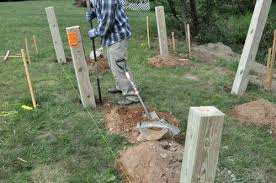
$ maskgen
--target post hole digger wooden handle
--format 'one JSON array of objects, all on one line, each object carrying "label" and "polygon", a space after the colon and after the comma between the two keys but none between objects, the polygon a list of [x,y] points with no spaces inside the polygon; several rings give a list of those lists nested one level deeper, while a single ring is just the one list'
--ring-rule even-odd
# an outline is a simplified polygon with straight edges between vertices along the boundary
[{"label": "post hole digger wooden handle", "polygon": [[[95,41],[93,37],[92,39],[92,45],[94,57],[95,65],[96,69],[97,85],[99,98],[99,102],[100,104],[104,103],[102,101],[101,91],[100,80],[98,74],[99,74],[98,69],[97,59],[96,54]],[[87,10],[88,11],[90,12],[91,11],[91,7],[90,2],[89,0],[86,0]],[[93,29],[93,24],[92,20],[89,21],[90,25],[90,28]]]}]

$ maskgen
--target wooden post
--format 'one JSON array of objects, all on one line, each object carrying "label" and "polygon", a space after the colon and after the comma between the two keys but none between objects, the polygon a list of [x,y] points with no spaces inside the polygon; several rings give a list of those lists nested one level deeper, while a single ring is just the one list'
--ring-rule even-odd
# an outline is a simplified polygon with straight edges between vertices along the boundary
[{"label": "wooden post", "polygon": [[233,84],[231,93],[237,95],[242,95],[245,93],[249,80],[249,73],[251,65],[255,60],[259,46],[259,45],[263,32],[266,22],[267,17],[269,12],[272,1],[273,0],[258,0],[256,3],[251,22],[247,36],[246,40],[241,57],[235,79]]},{"label": "wooden post", "polygon": [[157,6],[159,7],[155,7],[156,18],[157,24],[158,33],[159,41],[160,52],[160,56],[164,56],[165,57],[169,55],[168,49],[167,36],[166,25],[165,18],[164,7],[162,6]]},{"label": "wooden post", "polygon": [[46,8],[45,8],[49,25],[51,33],[54,46],[56,55],[58,62],[58,63],[63,64],[61,63],[66,63],[66,60],[63,45],[62,40],[60,34],[59,28],[55,14],[54,9],[54,7],[48,7]]},{"label": "wooden post", "polygon": [[36,53],[37,54],[38,54],[38,50],[36,36],[34,34],[32,38],[33,38],[33,43]]},{"label": "wooden post", "polygon": [[150,36],[149,23],[149,18],[148,15],[146,20],[147,22],[147,34],[148,44],[148,48],[150,48]]},{"label": "wooden post", "polygon": [[25,72],[29,88],[30,93],[32,100],[33,107],[36,108],[37,106],[34,94],[31,80],[29,72],[26,58],[26,53],[25,55],[24,49],[21,49],[22,60],[23,60]]},{"label": "wooden post", "polygon": [[176,50],[175,37],[175,35],[173,31],[172,33],[172,45],[174,53]]},{"label": "wooden post", "polygon": [[269,47],[268,52],[267,64],[266,71],[266,76],[265,85],[263,85],[267,88],[265,89],[271,90],[272,84],[272,79],[271,75],[272,77],[271,72],[272,74],[271,55],[272,49],[270,48]]},{"label": "wooden post", "polygon": [[269,89],[272,90],[272,81],[274,69],[274,66],[276,54],[276,29],[274,32],[273,44],[271,52],[271,56],[270,60],[271,58],[270,65],[269,80]]},{"label": "wooden post", "polygon": [[90,82],[88,69],[87,64],[85,57],[82,41],[81,37],[80,28],[79,26],[76,26],[72,27],[67,27],[66,30],[69,44],[71,52],[77,80],[80,93],[81,100],[84,107],[96,107],[96,105],[93,88]]},{"label": "wooden post", "polygon": [[25,47],[27,58],[27,62],[30,63],[31,63],[30,55],[29,50],[27,37],[25,37]]},{"label": "wooden post", "polygon": [[219,152],[222,133],[224,120],[224,114],[213,106],[209,106],[207,107],[191,107],[189,113],[187,129],[183,160],[181,172],[181,176],[180,183],[213,183],[215,178]]},{"label": "wooden post", "polygon": [[190,27],[188,23],[187,25],[187,41],[189,42],[187,42],[189,57],[190,60],[191,58],[191,40]]},{"label": "wooden post", "polygon": [[10,51],[9,49],[4,57],[4,61],[6,61],[7,60],[10,53]]}]

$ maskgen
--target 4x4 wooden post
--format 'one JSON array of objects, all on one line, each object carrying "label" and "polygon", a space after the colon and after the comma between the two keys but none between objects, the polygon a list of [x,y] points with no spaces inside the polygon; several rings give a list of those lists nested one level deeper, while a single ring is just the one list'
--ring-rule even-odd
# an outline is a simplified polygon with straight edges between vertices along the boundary
[{"label": "4x4 wooden post", "polygon": [[80,28],[79,26],[75,26],[73,27],[67,27],[66,29],[67,33],[68,41],[70,48],[76,76],[80,93],[81,100],[84,107],[96,107],[96,105],[93,88],[90,82],[88,69],[87,64],[85,57],[82,41],[81,39]]},{"label": "4x4 wooden post", "polygon": [[218,159],[221,139],[223,127],[224,119],[225,114],[212,106],[205,107],[191,107],[189,113],[187,129],[185,144],[182,167],[181,172],[181,176],[180,183],[213,183],[215,178],[216,170]]}]

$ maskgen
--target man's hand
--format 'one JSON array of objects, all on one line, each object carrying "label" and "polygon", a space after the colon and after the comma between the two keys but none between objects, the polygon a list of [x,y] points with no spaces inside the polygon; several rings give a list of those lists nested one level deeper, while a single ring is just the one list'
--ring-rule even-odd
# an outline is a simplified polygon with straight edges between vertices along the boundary
[{"label": "man's hand", "polygon": [[87,11],[85,17],[86,15],[86,20],[88,21],[92,21],[93,19],[97,17],[96,11],[93,9],[90,10],[92,11]]},{"label": "man's hand", "polygon": [[90,39],[92,39],[98,36],[96,34],[96,29],[91,29],[90,31],[89,29],[88,35]]}]

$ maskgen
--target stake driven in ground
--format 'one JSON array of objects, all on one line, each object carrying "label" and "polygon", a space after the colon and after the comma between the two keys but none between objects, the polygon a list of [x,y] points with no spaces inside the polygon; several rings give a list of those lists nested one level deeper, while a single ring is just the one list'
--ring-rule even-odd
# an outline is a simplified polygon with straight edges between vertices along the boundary
[{"label": "stake driven in ground", "polygon": [[30,63],[31,63],[30,55],[29,50],[27,37],[25,37],[25,47],[27,58],[27,62]]},{"label": "stake driven in ground", "polygon": [[32,38],[33,38],[33,45],[35,49],[37,55],[38,53],[38,49],[36,36],[34,34]]},{"label": "stake driven in ground", "polygon": [[175,35],[173,31],[172,33],[172,45],[174,53],[176,50],[175,37]]},{"label": "stake driven in ground", "polygon": [[265,87],[269,90],[271,91],[272,87],[271,89],[272,83],[272,79],[271,74],[272,70],[271,59],[271,54],[272,50],[270,47],[268,50],[267,66],[266,70],[266,74]]},{"label": "stake driven in ground", "polygon": [[190,60],[191,58],[191,41],[190,28],[189,24],[187,24],[187,41],[189,42],[187,42],[189,57]]},{"label": "stake driven in ground", "polygon": [[276,29],[274,32],[273,43],[271,55],[271,59],[270,64],[271,62],[270,66],[270,70],[269,75],[270,73],[269,78],[269,88],[271,91],[272,87],[272,81],[274,69],[274,65],[276,56]]},{"label": "stake driven in ground", "polygon": [[149,23],[149,18],[147,15],[146,19],[147,27],[147,36],[148,44],[148,48],[152,47],[150,45],[150,36]]},{"label": "stake driven in ground", "polygon": [[[94,57],[95,64],[96,70],[96,76],[97,84],[99,99],[100,104],[104,103],[103,102],[102,100],[101,89],[99,75],[99,71],[98,66],[96,53],[95,40],[96,39],[92,38],[92,45]],[[88,11],[90,12],[91,10],[90,1],[88,0],[86,0],[87,10]],[[90,25],[90,29],[93,29],[93,24],[92,20],[89,21]]]},{"label": "stake driven in ground", "polygon": [[159,42],[160,52],[160,56],[165,57],[169,55],[168,48],[167,36],[166,23],[165,18],[164,7],[162,6],[157,6],[159,7],[155,7],[156,19],[158,32]]},{"label": "stake driven in ground", "polygon": [[71,52],[76,76],[81,99],[83,107],[96,107],[95,97],[94,96],[94,92],[89,78],[89,74],[84,52],[83,47],[80,30],[80,26],[76,26],[72,27],[67,27],[66,30],[69,44]]},{"label": "stake driven in ground", "polygon": [[200,182],[212,183],[214,182],[218,160],[221,139],[223,127],[224,119],[225,114],[212,106],[205,107],[191,107],[189,113],[185,143],[183,159],[182,163],[181,176],[180,183],[202,183]]},{"label": "stake driven in ground", "polygon": [[245,92],[249,81],[249,74],[250,68],[252,64],[255,60],[259,46],[268,15],[272,1],[273,0],[257,0],[256,3],[251,22],[249,28],[246,40],[244,46],[242,54],[240,59],[239,66],[237,70],[231,93],[237,95],[244,95]]},{"label": "stake driven in ground", "polygon": [[10,51],[9,49],[4,57],[4,61],[6,61],[7,60],[10,53]]},{"label": "stake driven in ground", "polygon": [[48,7],[46,8],[45,8],[49,25],[50,30],[54,46],[57,59],[58,63],[62,64],[65,63],[66,63],[66,61],[63,44],[62,41],[60,34],[59,28],[55,14],[54,7]]},{"label": "stake driven in ground", "polygon": [[26,56],[24,49],[21,49],[22,60],[23,60],[25,72],[27,80],[30,93],[32,100],[33,107],[36,108],[37,106],[33,90],[31,79],[28,67]]}]

